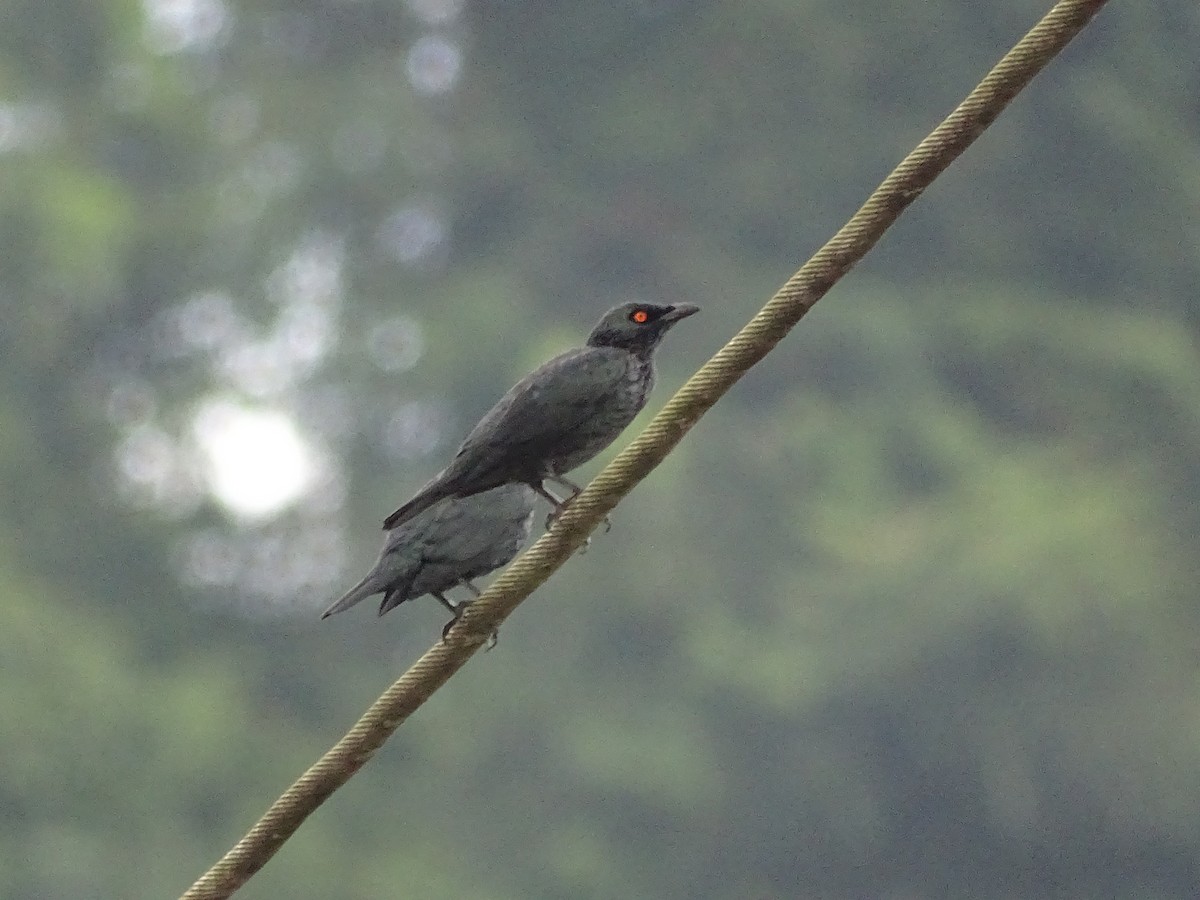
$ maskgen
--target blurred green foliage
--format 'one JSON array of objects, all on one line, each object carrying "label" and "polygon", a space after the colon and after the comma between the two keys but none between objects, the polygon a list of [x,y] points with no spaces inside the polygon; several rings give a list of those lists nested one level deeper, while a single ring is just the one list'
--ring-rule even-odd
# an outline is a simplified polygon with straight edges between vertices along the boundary
[{"label": "blurred green foliage", "polygon": [[[0,892],[7,900],[178,895],[433,640],[443,620],[434,604],[319,622],[315,614],[374,552],[378,520],[430,474],[504,385],[583,334],[604,307],[633,296],[695,301],[705,310],[664,347],[659,400],[735,329],[1041,12],[1044,4],[628,2],[603,5],[477,2],[14,0],[0,9],[0,569],[8,617],[2,632]],[[615,514],[615,524],[516,613],[495,651],[472,662],[240,892],[246,898],[802,897],[1195,897],[1200,880],[1200,719],[1197,690],[1200,381],[1195,286],[1200,278],[1200,66],[1196,4],[1113,4],[770,358],[731,393]],[[245,521],[169,476],[149,499],[120,481],[121,450],[137,434],[186,435],[199,403],[232,394],[288,411],[333,462],[332,488],[261,521]],[[250,346],[317,347],[259,391],[238,354],[171,340],[180,314]],[[183,563],[197,534],[246,551],[231,580],[206,582]],[[275,565],[307,555],[308,542],[333,549],[314,575],[274,582]],[[400,343],[370,350],[385,325]]]}]

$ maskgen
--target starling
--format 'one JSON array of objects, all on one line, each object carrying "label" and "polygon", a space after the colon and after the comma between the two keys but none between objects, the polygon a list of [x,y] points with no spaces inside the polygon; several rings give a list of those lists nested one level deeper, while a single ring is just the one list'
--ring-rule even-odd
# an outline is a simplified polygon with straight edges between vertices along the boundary
[{"label": "starling", "polygon": [[388,533],[383,550],[370,573],[323,613],[322,619],[342,611],[374,594],[383,593],[379,616],[408,600],[430,593],[455,615],[447,630],[470,601],[454,604],[445,597],[446,590],[461,584],[478,596],[479,592],[471,580],[491,572],[513,559],[530,534],[536,495],[526,484],[511,484],[464,498],[446,498]]},{"label": "starling", "polygon": [[670,327],[699,310],[697,306],[628,303],[610,310],[593,329],[584,346],[559,355],[522,379],[486,414],[465,439],[451,463],[411,499],[385,520],[384,529],[395,529],[446,497],[468,497],[504,484],[525,484],[552,503],[557,513],[565,502],[547,490],[542,481],[556,483],[576,495],[581,488],[562,476],[595,456],[612,442],[643,408],[654,382],[653,352]]}]

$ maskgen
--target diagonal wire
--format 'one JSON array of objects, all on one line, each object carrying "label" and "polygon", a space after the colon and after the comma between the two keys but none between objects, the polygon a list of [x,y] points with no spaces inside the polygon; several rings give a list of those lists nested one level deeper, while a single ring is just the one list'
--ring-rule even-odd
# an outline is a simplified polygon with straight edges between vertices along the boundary
[{"label": "diagonal wire", "polygon": [[807,312],[872,247],[902,212],[989,126],[1019,92],[1052,60],[1104,5],[1107,0],[1061,0],[1014,46],[957,108],[894,169],[852,218],[782,286],[758,314],[685,383],[640,435],[595,478],[558,519],[555,526],[507,568],[469,608],[444,641],[433,646],[369,708],[352,729],[286,791],[238,843],[184,894],[181,900],[225,900],[265,864],[319,805],[365,764],[395,730],[464,664],[517,605],[559,568],[618,501],[658,465],[707,410],[778,343]]}]

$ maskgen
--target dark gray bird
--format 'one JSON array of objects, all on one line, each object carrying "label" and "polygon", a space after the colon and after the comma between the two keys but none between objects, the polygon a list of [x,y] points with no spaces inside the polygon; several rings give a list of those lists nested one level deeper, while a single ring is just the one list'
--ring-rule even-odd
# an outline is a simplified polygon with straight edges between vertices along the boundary
[{"label": "dark gray bird", "polygon": [[644,406],[655,380],[653,353],[670,327],[699,310],[691,304],[663,305],[628,303],[610,310],[593,329],[583,347],[560,354],[521,380],[486,414],[465,439],[451,463],[413,497],[385,520],[385,530],[398,527],[446,497],[467,497],[504,484],[525,483],[560,510],[565,502],[545,489],[544,480],[563,486],[574,496],[581,489],[563,475],[594,457],[617,437]]},{"label": "dark gray bird", "polygon": [[471,579],[484,575],[510,562],[530,535],[537,494],[525,484],[511,484],[468,497],[445,499],[389,532],[377,562],[367,576],[324,612],[322,618],[338,613],[379,592],[384,594],[379,610],[380,616],[409,599],[431,594],[455,615],[455,622],[469,601],[456,604],[444,597],[448,589],[461,584],[479,595]]}]

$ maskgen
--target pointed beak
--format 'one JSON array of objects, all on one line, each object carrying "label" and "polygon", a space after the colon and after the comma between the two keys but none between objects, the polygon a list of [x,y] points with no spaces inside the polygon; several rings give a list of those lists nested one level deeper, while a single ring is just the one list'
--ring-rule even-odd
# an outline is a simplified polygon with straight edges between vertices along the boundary
[{"label": "pointed beak", "polygon": [[673,323],[688,317],[698,312],[700,307],[690,304],[679,304],[671,307],[669,311],[664,314],[660,317],[660,321]]}]

